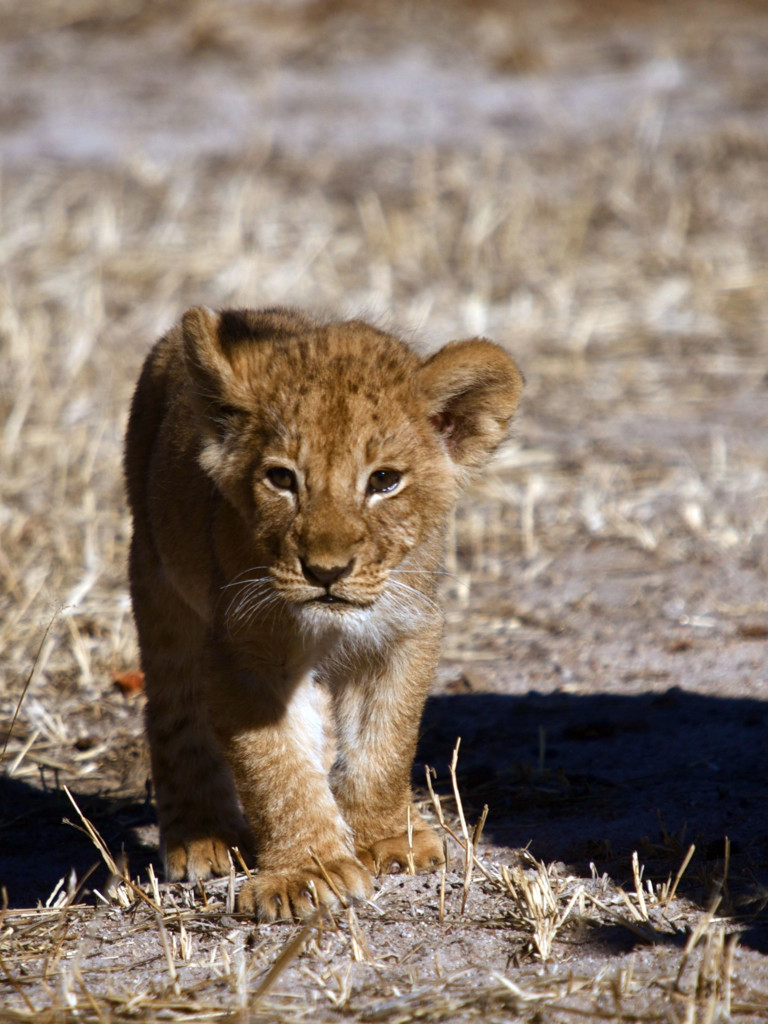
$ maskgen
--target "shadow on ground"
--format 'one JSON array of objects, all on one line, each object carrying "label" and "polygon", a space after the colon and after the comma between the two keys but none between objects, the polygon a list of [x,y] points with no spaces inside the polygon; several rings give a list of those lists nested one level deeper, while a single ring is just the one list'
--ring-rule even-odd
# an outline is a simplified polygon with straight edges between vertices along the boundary
[{"label": "shadow on ground", "polygon": [[[0,884],[5,890],[11,907],[33,907],[46,901],[59,880],[74,870],[79,881],[89,876],[86,883],[88,892],[106,885],[108,878],[107,870],[90,838],[84,832],[75,810],[62,789],[43,790],[6,776],[0,776]],[[136,838],[135,830],[155,821],[154,808],[145,800],[131,800],[73,793],[78,806],[99,831],[113,855],[126,854],[132,873],[143,872],[151,862],[159,876],[160,869],[156,850],[149,848]]]},{"label": "shadow on ground", "polygon": [[[724,891],[724,908],[753,926],[742,941],[768,953],[768,926],[757,913],[768,891],[768,788],[766,784],[768,704],[759,701],[708,697],[673,689],[665,693],[626,697],[614,696],[465,694],[431,698],[425,712],[413,782],[422,789],[425,763],[436,768],[438,792],[450,794],[448,764],[457,736],[462,738],[457,776],[466,812],[473,823],[487,803],[489,812],[485,835],[496,847],[526,847],[539,859],[564,862],[572,872],[588,876],[591,864],[620,884],[631,885],[630,855],[636,850],[649,878],[659,881],[674,876],[691,842],[697,849],[680,889],[705,907],[724,878],[726,838],[730,841],[730,858]],[[62,790],[42,790],[5,776],[0,779],[0,884],[6,888],[12,907],[31,906],[46,900],[58,880],[74,868],[80,879],[100,860],[90,839],[73,825],[77,815]],[[73,794],[115,855],[124,849],[134,873],[142,873],[151,861],[159,872],[156,851],[137,839],[137,833],[154,820],[153,809],[143,796],[132,800]],[[100,864],[87,886],[104,885],[105,872]]]},{"label": "shadow on ground", "polygon": [[457,737],[462,737],[457,778],[468,818],[476,822],[485,803],[489,808],[485,836],[497,846],[526,847],[540,860],[565,862],[572,872],[589,876],[591,863],[621,885],[632,886],[631,853],[636,850],[649,878],[659,882],[676,873],[691,842],[697,849],[680,889],[705,907],[719,890],[726,870],[726,836],[730,845],[722,908],[752,926],[742,942],[768,953],[768,921],[760,910],[768,895],[768,800],[766,745],[768,741],[768,704],[757,700],[707,697],[675,689],[639,696],[525,695],[470,694],[434,697],[427,703],[414,781],[423,787],[423,764],[436,768],[439,793],[450,793],[448,762]]}]

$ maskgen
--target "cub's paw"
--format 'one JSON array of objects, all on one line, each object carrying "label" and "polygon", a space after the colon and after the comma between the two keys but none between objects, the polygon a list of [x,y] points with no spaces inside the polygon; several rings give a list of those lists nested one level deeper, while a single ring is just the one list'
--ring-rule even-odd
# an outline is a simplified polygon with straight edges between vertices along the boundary
[{"label": "cub's paw", "polygon": [[374,875],[395,874],[412,870],[417,873],[436,870],[442,867],[445,862],[442,842],[434,831],[427,829],[413,832],[411,847],[409,843],[407,833],[379,840],[356,850],[357,856]]},{"label": "cub's paw", "polygon": [[[213,875],[226,875],[230,867],[229,851],[232,845],[221,838],[211,837],[204,837],[183,841],[167,841],[165,849],[165,875],[167,880],[172,881],[187,879],[194,882],[207,879]],[[248,840],[246,836],[243,843],[237,844],[247,859],[247,848]]]},{"label": "cub's paw", "polygon": [[274,870],[260,871],[245,883],[238,896],[238,910],[266,922],[296,918],[302,919],[311,916],[318,908],[331,907],[339,902],[335,890],[345,899],[369,896],[372,890],[370,874],[358,861],[350,857],[323,862],[323,867],[334,886],[329,885],[320,869],[315,864],[285,871]]}]

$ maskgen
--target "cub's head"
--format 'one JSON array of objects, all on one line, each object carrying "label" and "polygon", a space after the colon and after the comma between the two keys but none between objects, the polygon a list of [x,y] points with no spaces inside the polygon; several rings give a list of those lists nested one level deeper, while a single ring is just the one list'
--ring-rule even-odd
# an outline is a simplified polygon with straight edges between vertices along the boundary
[{"label": "cub's head", "polygon": [[248,540],[228,567],[232,586],[230,620],[246,625],[278,607],[290,606],[303,621],[323,622],[361,615],[361,609],[408,607],[410,614],[429,612],[447,517],[468,474],[485,464],[504,437],[521,393],[522,378],[512,359],[500,347],[481,339],[454,342],[424,359],[396,338],[360,321],[319,324],[289,310],[215,312],[195,307],[183,318],[182,343],[190,398],[200,436],[199,463],[239,514]]}]

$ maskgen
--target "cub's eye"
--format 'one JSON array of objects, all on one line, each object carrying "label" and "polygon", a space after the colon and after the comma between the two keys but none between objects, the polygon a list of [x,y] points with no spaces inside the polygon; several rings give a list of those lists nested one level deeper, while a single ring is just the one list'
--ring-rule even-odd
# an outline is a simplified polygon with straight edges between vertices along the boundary
[{"label": "cub's eye", "polygon": [[266,477],[273,486],[279,490],[296,491],[296,477],[292,470],[285,467],[272,467],[266,471]]},{"label": "cub's eye", "polygon": [[368,485],[368,494],[387,493],[393,491],[401,481],[401,475],[398,471],[390,469],[382,469],[372,473],[369,478]]}]

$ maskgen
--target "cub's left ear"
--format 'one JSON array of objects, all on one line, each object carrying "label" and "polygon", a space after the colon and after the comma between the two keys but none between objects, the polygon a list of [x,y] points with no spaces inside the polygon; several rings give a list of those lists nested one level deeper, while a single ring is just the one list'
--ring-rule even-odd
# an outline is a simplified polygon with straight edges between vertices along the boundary
[{"label": "cub's left ear", "polygon": [[483,338],[451,342],[425,361],[419,371],[422,387],[428,398],[431,421],[441,435],[454,462],[468,468],[482,466],[504,438],[522,392],[523,378],[515,363],[501,347]]}]

